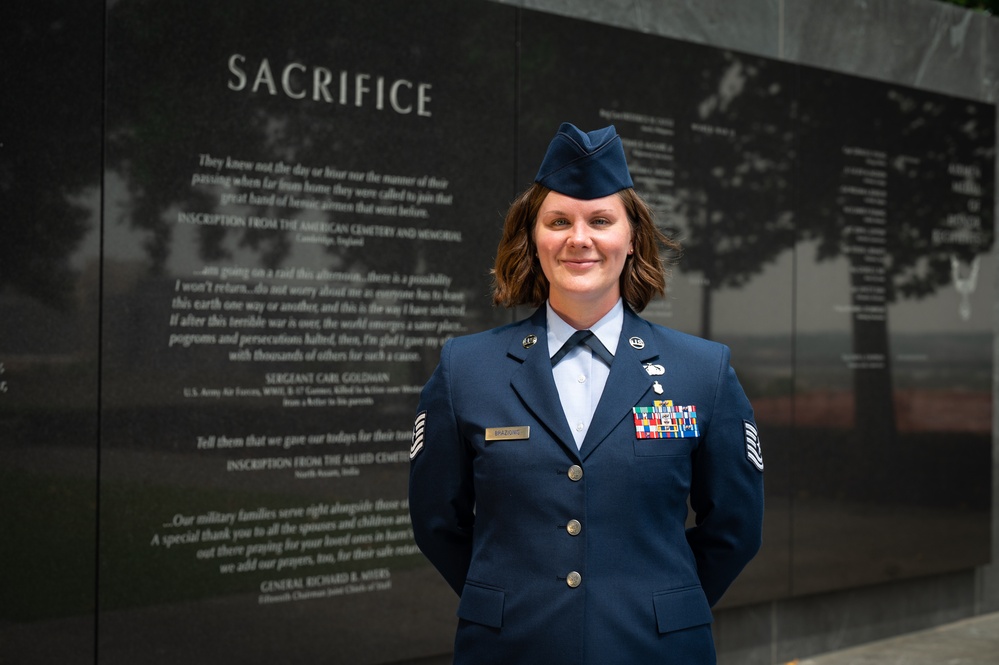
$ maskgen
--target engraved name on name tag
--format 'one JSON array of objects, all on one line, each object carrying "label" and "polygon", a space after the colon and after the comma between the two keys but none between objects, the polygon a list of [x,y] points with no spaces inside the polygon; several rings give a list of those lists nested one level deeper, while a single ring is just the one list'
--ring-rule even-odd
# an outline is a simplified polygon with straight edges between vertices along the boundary
[{"label": "engraved name on name tag", "polygon": [[486,428],[485,433],[485,440],[490,441],[529,440],[530,430],[530,426],[519,426],[517,427],[498,427]]}]

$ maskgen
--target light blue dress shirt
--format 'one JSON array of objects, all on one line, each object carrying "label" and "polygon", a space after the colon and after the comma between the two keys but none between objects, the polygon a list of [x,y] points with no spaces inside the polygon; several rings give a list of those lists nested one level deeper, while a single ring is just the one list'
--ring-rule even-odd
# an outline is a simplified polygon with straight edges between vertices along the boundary
[{"label": "light blue dress shirt", "polygon": [[[610,370],[606,364],[592,353],[588,347],[579,345],[570,352],[552,370],[562,407],[578,448],[581,446],[605,386]],[[623,301],[619,299],[616,305],[590,329],[611,353],[615,354],[623,325],[624,317]],[[576,330],[557,315],[548,303],[547,308],[548,343],[549,357],[553,356]]]}]

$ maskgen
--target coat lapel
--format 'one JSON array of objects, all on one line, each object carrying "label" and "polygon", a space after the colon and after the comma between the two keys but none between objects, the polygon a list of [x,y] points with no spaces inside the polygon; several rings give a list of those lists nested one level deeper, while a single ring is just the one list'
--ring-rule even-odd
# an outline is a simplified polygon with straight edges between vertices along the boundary
[{"label": "coat lapel", "polygon": [[607,382],[580,450],[580,458],[584,460],[605,440],[624,418],[632,419],[632,408],[645,400],[651,403],[651,399],[644,400],[653,387],[653,381],[643,365],[658,358],[659,352],[656,340],[648,323],[638,317],[630,308],[626,307],[624,326]]},{"label": "coat lapel", "polygon": [[[508,349],[508,355],[520,361],[522,365],[512,376],[511,385],[528,410],[532,412],[539,422],[549,430],[562,447],[577,459],[579,454],[563,411],[553,376],[547,342],[546,308],[542,307],[524,325],[518,327]],[[530,335],[534,335],[536,341],[525,349],[525,341]]]}]

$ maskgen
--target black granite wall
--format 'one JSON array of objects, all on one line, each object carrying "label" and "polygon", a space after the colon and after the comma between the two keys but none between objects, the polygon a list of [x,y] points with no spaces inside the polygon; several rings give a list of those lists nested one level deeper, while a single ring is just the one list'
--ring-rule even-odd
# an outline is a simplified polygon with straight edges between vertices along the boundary
[{"label": "black granite wall", "polygon": [[[990,557],[996,106],[919,81],[892,81],[816,66],[802,45],[798,64],[756,47],[780,34],[763,18],[702,23],[711,12],[642,2],[611,16],[580,6],[571,17],[488,2],[171,3],[128,2],[23,8],[4,30],[5,118],[0,167],[7,210],[0,263],[0,491],[4,529],[0,662],[402,662],[448,652],[456,600],[413,547],[405,503],[408,442],[416,396],[447,337],[496,325],[515,315],[489,307],[489,268],[506,204],[532,177],[537,157],[562,119],[590,128],[613,123],[624,138],[637,186],[685,246],[666,299],[645,312],[656,322],[726,342],[757,411],[768,466],[765,548],[723,601],[717,633],[722,656],[750,663],[815,651],[806,627],[772,617],[786,607],[822,625],[810,597],[850,607],[850,598],[924,597],[931,583],[951,598]],[[780,5],[774,14],[794,25],[803,8]],[[865,25],[881,26],[890,16],[868,16]]]}]

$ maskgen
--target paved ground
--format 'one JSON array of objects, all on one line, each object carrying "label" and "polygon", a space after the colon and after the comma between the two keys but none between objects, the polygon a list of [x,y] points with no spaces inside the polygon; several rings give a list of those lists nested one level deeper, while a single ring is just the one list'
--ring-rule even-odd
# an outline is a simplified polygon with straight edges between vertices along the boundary
[{"label": "paved ground", "polygon": [[798,665],[999,665],[999,612],[972,618],[935,628],[793,662]]}]

